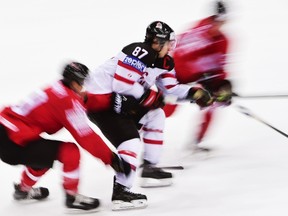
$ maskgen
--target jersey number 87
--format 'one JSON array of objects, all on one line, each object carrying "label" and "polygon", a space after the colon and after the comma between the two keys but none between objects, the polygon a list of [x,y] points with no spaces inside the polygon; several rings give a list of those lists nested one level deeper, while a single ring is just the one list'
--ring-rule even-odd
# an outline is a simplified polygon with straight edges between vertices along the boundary
[{"label": "jersey number 87", "polygon": [[139,59],[140,59],[147,55],[148,53],[148,51],[140,47],[136,47],[132,53],[132,55],[138,58]]}]

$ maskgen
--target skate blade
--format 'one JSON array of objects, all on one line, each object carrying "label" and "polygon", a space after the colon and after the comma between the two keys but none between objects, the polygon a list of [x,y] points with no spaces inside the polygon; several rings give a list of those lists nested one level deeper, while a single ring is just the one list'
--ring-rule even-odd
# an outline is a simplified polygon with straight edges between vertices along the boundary
[{"label": "skate blade", "polygon": [[140,187],[145,188],[151,188],[162,187],[166,187],[172,185],[172,180],[171,178],[163,179],[147,178],[141,178],[141,180]]},{"label": "skate blade", "polygon": [[20,205],[27,205],[37,203],[48,201],[49,201],[49,199],[47,196],[46,198],[40,199],[17,199],[19,200],[13,199],[13,203],[14,202]]},{"label": "skate blade", "polygon": [[65,208],[65,209],[64,213],[67,214],[76,214],[74,215],[80,214],[78,215],[82,214],[80,215],[84,214],[88,214],[97,212],[101,211],[101,207],[97,207],[97,208],[89,210],[78,209],[72,208]]},{"label": "skate blade", "polygon": [[141,209],[146,208],[148,204],[146,199],[141,199],[137,200],[134,200],[130,202],[125,202],[120,200],[116,200],[112,201],[112,211],[130,210],[133,209]]}]

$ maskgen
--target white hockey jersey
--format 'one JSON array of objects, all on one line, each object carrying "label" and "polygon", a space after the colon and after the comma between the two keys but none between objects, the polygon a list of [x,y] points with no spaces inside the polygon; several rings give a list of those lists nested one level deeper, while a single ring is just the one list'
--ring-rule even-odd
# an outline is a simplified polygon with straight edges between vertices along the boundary
[{"label": "white hockey jersey", "polygon": [[152,49],[149,44],[140,42],[138,43],[133,43],[123,48],[121,52],[114,57],[108,60],[93,71],[91,72],[90,76],[86,82],[85,85],[88,92],[94,94],[107,94],[114,92],[127,95],[131,95],[138,99],[141,97],[146,90],[154,86],[163,92],[164,95],[173,95],[180,99],[184,99],[186,96],[191,86],[179,84],[175,75],[173,58],[167,55],[163,58],[157,58],[157,52]]}]

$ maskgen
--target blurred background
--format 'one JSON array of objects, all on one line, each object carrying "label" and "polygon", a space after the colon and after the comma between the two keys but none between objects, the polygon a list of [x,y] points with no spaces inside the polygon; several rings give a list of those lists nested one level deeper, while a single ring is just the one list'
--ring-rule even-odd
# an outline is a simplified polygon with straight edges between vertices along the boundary
[{"label": "blurred background", "polygon": [[[0,107],[16,103],[36,88],[40,88],[59,78],[63,66],[67,61],[74,60],[84,63],[92,70],[109,58],[116,54],[127,44],[144,40],[146,25],[155,20],[160,20],[169,24],[178,35],[194,22],[213,13],[212,0],[191,1],[149,0],[139,2],[130,0],[108,0],[104,1],[84,0],[10,0],[1,2],[0,13],[1,26],[0,55],[1,82],[0,89]],[[182,171],[175,171],[175,185],[170,188],[154,189],[142,191],[147,194],[150,204],[146,210],[116,213],[120,215],[170,215],[179,214],[235,216],[288,215],[288,208],[286,202],[288,195],[288,144],[286,138],[262,124],[241,114],[232,106],[219,111],[219,120],[209,134],[209,143],[216,151],[209,156],[199,159],[185,153],[184,147],[190,139],[190,127],[197,122],[197,107],[185,104],[167,122],[163,163],[187,165],[189,169]],[[231,39],[229,62],[227,68],[234,83],[234,90],[241,95],[287,94],[287,64],[288,34],[286,22],[288,18],[288,2],[284,0],[249,0],[237,1],[227,0],[229,18],[224,30]],[[17,180],[19,173],[18,168],[10,167],[0,162],[1,178],[0,215],[58,215],[62,215],[62,194],[59,184],[60,176],[52,171],[43,182],[52,188],[52,196],[48,203],[43,203],[32,206],[23,206],[12,202],[12,182]],[[84,153],[83,170],[82,190],[90,195],[99,196],[104,200],[104,210],[97,215],[114,215],[109,209],[113,171],[106,172],[103,166],[96,164],[94,160]],[[288,104],[286,98],[278,99],[245,99],[235,98],[232,103],[246,106],[262,118],[284,132],[288,132],[287,117]],[[175,201],[179,207],[172,205]]]},{"label": "blurred background", "polygon": [[[12,0],[2,2],[0,10],[1,26],[1,71],[2,89],[10,93],[1,95],[1,104],[14,102],[33,89],[49,82],[57,77],[62,68],[63,64],[69,60],[75,60],[85,63],[92,69],[117,53],[125,45],[135,41],[143,41],[146,27],[151,21],[160,20],[166,22],[174,29],[176,33],[180,33],[194,22],[213,13],[212,0],[191,1],[185,0],[179,2],[163,0],[154,1],[150,0],[139,3],[129,0],[117,1],[113,0],[97,3],[93,0],[73,0],[50,1],[46,0],[30,0],[24,1]],[[286,55],[288,32],[285,27],[287,16],[287,2],[283,0],[268,1],[255,0],[251,1],[226,1],[229,13],[229,19],[224,31],[232,38],[229,71],[237,83],[235,87],[239,93],[247,94],[258,93],[281,93],[286,90]]]}]

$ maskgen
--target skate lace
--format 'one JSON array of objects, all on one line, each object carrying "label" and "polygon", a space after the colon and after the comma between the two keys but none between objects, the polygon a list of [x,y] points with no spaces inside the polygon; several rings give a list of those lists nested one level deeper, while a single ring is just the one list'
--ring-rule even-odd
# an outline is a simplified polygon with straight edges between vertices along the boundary
[{"label": "skate lace", "polygon": [[28,192],[28,196],[27,197],[31,199],[35,198],[36,197],[41,197],[42,196],[42,192],[40,188],[33,188]]},{"label": "skate lace", "polygon": [[135,193],[131,191],[127,188],[125,186],[124,191],[132,195],[141,195],[139,193]]},{"label": "skate lace", "polygon": [[151,171],[158,172],[166,172],[164,170],[158,167],[154,166],[148,166],[147,169],[149,170],[150,168]]},{"label": "skate lace", "polygon": [[158,167],[153,167],[154,170],[158,172],[164,172],[163,169],[162,169]]},{"label": "skate lace", "polygon": [[75,196],[75,200],[74,203],[81,203],[92,204],[94,203],[94,199],[83,195],[78,194]]}]

